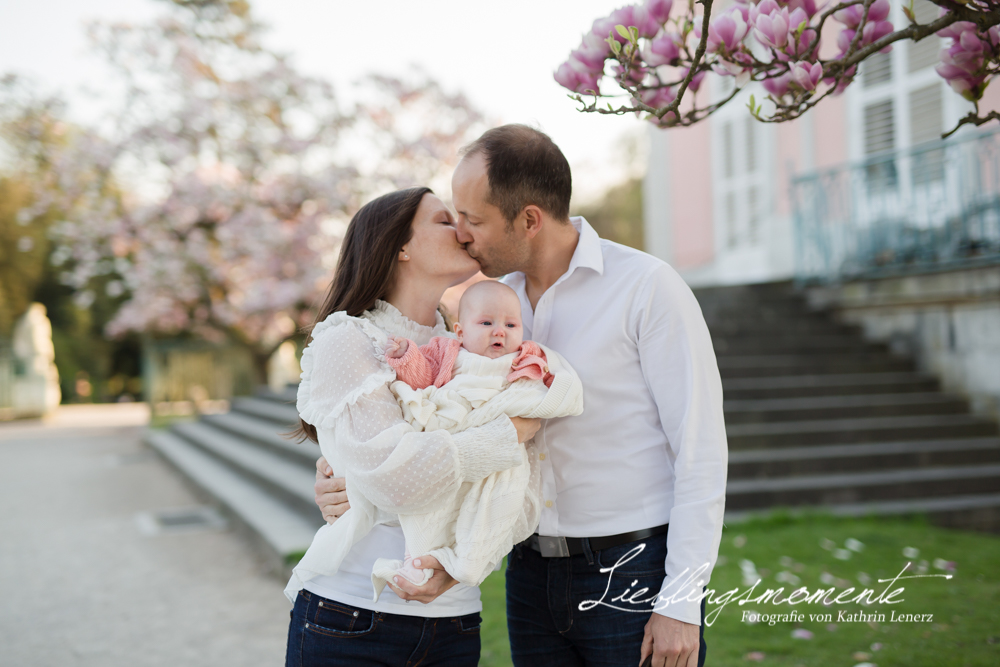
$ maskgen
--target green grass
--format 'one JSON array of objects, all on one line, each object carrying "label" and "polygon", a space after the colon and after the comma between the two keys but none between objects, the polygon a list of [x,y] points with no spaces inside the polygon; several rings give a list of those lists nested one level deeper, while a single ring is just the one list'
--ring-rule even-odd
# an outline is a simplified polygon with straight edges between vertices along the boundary
[{"label": "green grass", "polygon": [[[792,517],[779,514],[766,519],[729,526],[724,530],[720,556],[710,587],[721,593],[736,587],[745,592],[740,562],[751,561],[762,580],[756,594],[783,586],[787,593],[803,585],[810,590],[855,587],[857,593],[866,587],[880,592],[887,586],[876,581],[895,577],[907,561],[902,549],[909,547],[919,549],[915,564],[926,560],[927,574],[943,574],[934,565],[935,558],[956,563],[953,579],[925,578],[897,582],[906,590],[896,598],[904,601],[893,605],[813,605],[729,604],[705,632],[709,650],[707,664],[713,667],[768,665],[795,667],[848,667],[867,662],[883,667],[931,667],[972,666],[995,667],[1000,661],[1000,537],[938,528],[918,519],[842,519],[819,515]],[[493,573],[482,586],[484,607],[482,666],[497,667],[510,664],[504,613],[504,577],[502,571]],[[787,613],[793,609],[806,615],[805,623],[750,624],[742,621],[743,612],[752,609],[762,613]],[[839,611],[885,614],[886,622],[835,622]],[[934,614],[932,623],[888,623],[891,613]],[[792,631],[800,627],[813,633],[812,639],[792,639]],[[809,621],[809,614],[832,613],[834,622]],[[850,538],[863,544],[858,552],[843,548]],[[799,583],[777,580],[781,572],[798,577]],[[846,561],[834,557],[837,548],[840,556],[850,555]]]}]

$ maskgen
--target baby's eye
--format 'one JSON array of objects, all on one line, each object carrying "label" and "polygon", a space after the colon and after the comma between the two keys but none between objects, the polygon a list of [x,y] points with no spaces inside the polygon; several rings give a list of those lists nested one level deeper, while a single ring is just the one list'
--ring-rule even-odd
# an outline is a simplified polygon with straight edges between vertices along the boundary
[{"label": "baby's eye", "polygon": [[492,326],[493,323],[492,322],[487,320],[488,321],[484,321],[481,323],[485,326]]},{"label": "baby's eye", "polygon": [[517,325],[513,323],[508,323],[507,326],[509,328],[516,328]]}]

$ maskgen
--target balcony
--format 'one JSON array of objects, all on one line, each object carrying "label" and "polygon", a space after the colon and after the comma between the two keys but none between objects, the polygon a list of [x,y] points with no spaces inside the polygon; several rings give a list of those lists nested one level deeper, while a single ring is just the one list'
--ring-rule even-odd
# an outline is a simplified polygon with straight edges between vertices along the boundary
[{"label": "balcony", "polygon": [[948,140],[931,142],[903,150],[881,153],[858,162],[804,174],[793,179],[791,187],[796,243],[796,280],[802,285],[1000,264],[1000,130],[965,134]]}]

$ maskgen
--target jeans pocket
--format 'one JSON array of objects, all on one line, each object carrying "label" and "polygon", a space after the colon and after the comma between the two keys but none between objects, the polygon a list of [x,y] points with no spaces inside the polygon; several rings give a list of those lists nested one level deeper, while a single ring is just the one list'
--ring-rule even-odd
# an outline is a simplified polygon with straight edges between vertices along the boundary
[{"label": "jeans pocket", "polygon": [[361,636],[369,633],[374,630],[376,623],[376,614],[370,610],[353,607],[325,599],[321,599],[316,606],[312,619],[307,622],[306,628],[316,633],[330,636],[347,637]]},{"label": "jeans pocket", "polygon": [[482,619],[480,614],[478,612],[458,617],[457,621],[459,632],[463,634],[479,634],[481,630]]}]

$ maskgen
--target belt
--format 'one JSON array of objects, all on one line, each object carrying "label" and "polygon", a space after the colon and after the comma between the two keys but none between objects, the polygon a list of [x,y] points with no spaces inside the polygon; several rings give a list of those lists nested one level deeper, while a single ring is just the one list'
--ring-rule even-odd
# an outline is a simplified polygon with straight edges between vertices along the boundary
[{"label": "belt", "polygon": [[609,536],[585,538],[542,536],[534,534],[527,539],[522,544],[540,553],[544,557],[564,557],[583,554],[586,550],[585,545],[592,551],[606,549],[666,533],[668,532],[668,523],[660,526]]}]

